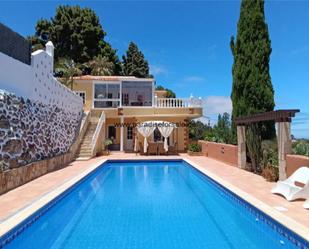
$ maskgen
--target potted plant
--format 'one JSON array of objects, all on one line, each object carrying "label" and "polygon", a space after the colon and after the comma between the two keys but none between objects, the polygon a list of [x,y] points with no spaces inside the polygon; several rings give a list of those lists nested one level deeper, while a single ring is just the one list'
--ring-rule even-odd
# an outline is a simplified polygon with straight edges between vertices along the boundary
[{"label": "potted plant", "polygon": [[109,154],[109,146],[114,143],[113,142],[111,139],[108,138],[104,140],[104,147],[106,148],[104,148],[107,155]]},{"label": "potted plant", "polygon": [[197,143],[190,143],[188,146],[188,154],[191,156],[202,156],[203,154],[201,150],[201,145],[200,145]]}]

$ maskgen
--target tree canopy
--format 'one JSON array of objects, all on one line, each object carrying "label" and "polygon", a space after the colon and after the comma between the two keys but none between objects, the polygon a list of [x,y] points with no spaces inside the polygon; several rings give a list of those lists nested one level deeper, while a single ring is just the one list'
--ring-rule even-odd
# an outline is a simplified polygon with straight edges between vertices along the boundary
[{"label": "tree canopy", "polygon": [[231,95],[233,106],[233,119],[237,117],[273,110],[275,105],[274,98],[274,90],[271,81],[269,69],[269,65],[271,50],[271,42],[269,38],[268,27],[265,20],[264,9],[264,0],[242,0],[241,7],[240,16],[237,28],[237,33],[236,42],[232,36],[231,43],[231,48],[234,58],[234,62],[232,71],[233,75],[233,86]]},{"label": "tree canopy", "polygon": [[88,61],[99,54],[99,53],[104,46],[104,41],[103,41],[105,34],[101,25],[98,17],[94,11],[89,8],[82,8],[79,6],[61,6],[63,5],[57,7],[55,16],[49,20],[45,19],[39,20],[36,25],[36,32],[34,37],[32,37],[32,45],[36,46],[36,42],[40,44],[45,43],[49,40],[51,40],[55,47],[55,58],[56,60],[61,57],[69,58],[78,63],[83,63]]},{"label": "tree canopy", "polygon": [[175,92],[170,89],[166,88],[162,87],[164,86],[158,85],[156,88],[156,90],[165,90],[167,93],[166,98],[176,98],[176,96]]},{"label": "tree canopy", "polygon": [[152,76],[150,75],[149,74],[149,67],[148,63],[143,54],[139,49],[135,43],[131,42],[130,43],[128,49],[125,56],[123,56],[123,74],[129,76],[134,76],[140,78],[148,78]]},{"label": "tree canopy", "polygon": [[[275,105],[274,98],[274,90],[271,81],[269,66],[271,51],[271,42],[269,36],[268,27],[265,20],[264,7],[264,0],[242,0],[239,20],[237,27],[237,33],[236,42],[233,36],[230,43],[234,61],[232,72],[233,74],[233,84],[231,97],[233,105],[233,119],[242,116],[275,110],[274,109]],[[252,165],[252,171],[258,172],[259,160],[261,153],[261,140],[272,138],[275,134],[274,122],[266,122],[250,125],[247,130],[247,146]]]},{"label": "tree canopy", "polygon": [[95,56],[93,60],[91,60],[87,63],[86,64],[91,70],[91,75],[102,76],[109,76],[113,74],[114,70],[114,65],[112,62],[111,63],[107,57],[103,57],[100,55],[96,57]]}]

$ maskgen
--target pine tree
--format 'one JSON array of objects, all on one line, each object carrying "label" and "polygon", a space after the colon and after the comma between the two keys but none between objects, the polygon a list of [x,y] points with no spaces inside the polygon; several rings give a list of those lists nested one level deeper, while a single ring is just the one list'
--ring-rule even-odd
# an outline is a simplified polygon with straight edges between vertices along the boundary
[{"label": "pine tree", "polygon": [[108,58],[108,62],[113,63],[113,68],[112,75],[120,75],[122,71],[121,64],[115,50],[111,46],[108,42],[104,41],[105,33],[100,23],[99,18],[93,10],[88,8],[82,8],[78,6],[67,6],[61,5],[57,7],[55,16],[49,20],[45,19],[40,19],[37,23],[35,29],[36,31],[34,35],[27,38],[31,42],[33,51],[40,49],[44,49],[46,43],[50,40],[52,41],[55,47],[55,58],[56,62],[62,58],[66,58],[75,62],[82,66],[83,72],[84,74],[88,74],[91,70],[85,66],[85,63],[93,60],[99,56]]},{"label": "pine tree", "polygon": [[127,76],[135,76],[139,78],[147,78],[151,77],[149,74],[149,66],[147,60],[145,60],[143,53],[139,50],[136,44],[132,42],[130,42],[128,49],[126,53],[126,56],[123,56],[123,74]]},{"label": "pine tree", "polygon": [[105,41],[104,44],[103,48],[101,49],[101,53],[100,53],[103,57],[107,57],[109,61],[109,62],[113,63],[113,70],[112,75],[114,75],[118,76],[122,74],[121,62],[120,61],[116,53],[118,51],[114,49],[113,49],[109,43]]},{"label": "pine tree", "polygon": [[82,8],[78,6],[67,6],[61,5],[57,7],[55,16],[49,20],[45,19],[41,19],[37,22],[35,35],[29,38],[32,42],[33,48],[35,48],[41,44],[45,44],[48,40],[52,41],[55,47],[55,59],[62,58],[69,58],[78,63],[83,63],[88,61],[99,54],[100,49],[104,44],[103,37],[104,39],[105,33],[101,25],[98,17],[94,11],[88,8]]},{"label": "pine tree", "polygon": [[[274,93],[269,70],[269,64],[271,52],[271,42],[269,37],[268,28],[265,20],[264,7],[264,0],[243,0],[241,4],[240,16],[237,28],[237,32],[236,43],[233,36],[231,40],[231,48],[234,58],[233,71],[233,87],[231,96],[233,105],[233,111],[232,115],[234,119],[238,117],[263,112],[272,111],[275,105],[274,98]],[[269,123],[256,124],[248,128],[248,134],[253,144],[261,139],[266,139],[272,138],[275,134],[274,123],[268,122]],[[259,163],[253,153],[260,153],[255,149],[251,149],[253,146],[247,144],[253,166],[253,170],[256,171]]]}]

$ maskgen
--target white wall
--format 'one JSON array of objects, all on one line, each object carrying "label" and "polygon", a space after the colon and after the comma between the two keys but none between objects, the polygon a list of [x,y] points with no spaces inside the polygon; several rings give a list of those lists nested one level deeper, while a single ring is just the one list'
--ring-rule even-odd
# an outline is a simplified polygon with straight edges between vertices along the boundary
[{"label": "white wall", "polygon": [[76,113],[82,111],[83,104],[82,99],[69,89],[56,80],[53,76],[53,57],[43,50],[39,50],[32,53],[31,62],[31,66],[30,66],[19,61],[0,52],[0,89],[7,91],[31,100],[51,105],[55,105],[67,111]]}]

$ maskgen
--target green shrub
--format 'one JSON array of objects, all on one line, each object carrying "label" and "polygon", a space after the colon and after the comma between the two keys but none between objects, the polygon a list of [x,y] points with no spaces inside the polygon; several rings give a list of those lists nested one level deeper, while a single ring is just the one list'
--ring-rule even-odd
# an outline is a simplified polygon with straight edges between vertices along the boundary
[{"label": "green shrub", "polygon": [[104,140],[105,149],[106,147],[107,149],[109,145],[113,144],[112,140],[108,138]]},{"label": "green shrub", "polygon": [[278,145],[276,140],[263,140],[262,143],[261,147],[262,149],[262,153],[261,168],[264,168],[270,165],[274,167],[278,167]]},{"label": "green shrub", "polygon": [[293,153],[299,155],[309,156],[309,142],[308,142],[304,140],[300,140],[293,144]]},{"label": "green shrub", "polygon": [[273,182],[278,180],[279,178],[279,170],[278,163],[279,165],[278,156],[278,145],[276,139],[272,140],[266,140],[262,141],[261,147],[262,151],[262,158],[260,167],[262,171],[261,175],[268,181],[269,181]]},{"label": "green shrub", "polygon": [[192,152],[201,152],[201,145],[200,145],[196,143],[192,143],[188,145],[188,150]]}]

